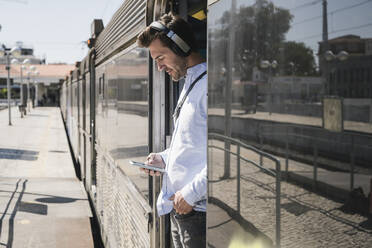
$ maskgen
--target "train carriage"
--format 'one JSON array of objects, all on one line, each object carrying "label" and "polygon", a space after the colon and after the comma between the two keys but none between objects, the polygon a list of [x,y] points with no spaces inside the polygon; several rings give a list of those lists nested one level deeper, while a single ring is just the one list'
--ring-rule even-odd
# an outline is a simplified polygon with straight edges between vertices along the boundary
[{"label": "train carriage", "polygon": [[[350,191],[360,186],[367,193],[371,174],[372,113],[371,60],[370,39],[365,39],[366,51],[355,51],[347,60],[327,61],[323,57],[333,49],[335,53],[349,41],[354,44],[358,38],[354,35],[319,41],[318,63],[311,49],[295,35],[292,42],[284,36],[295,26],[291,20],[297,15],[294,1],[284,3],[265,0],[246,1],[240,0],[125,0],[105,28],[101,20],[92,21],[89,52],[65,81],[61,89],[61,111],[81,178],[92,201],[105,247],[172,247],[169,216],[158,218],[155,205],[162,180],[157,177],[149,177],[129,165],[129,160],[144,161],[148,153],[161,151],[168,147],[173,129],[172,114],[184,82],[173,84],[167,74],[159,71],[148,51],[137,46],[136,37],[145,27],[165,13],[172,11],[189,21],[197,35],[200,51],[208,62],[208,211],[208,247],[238,247],[245,244],[290,247],[295,235],[288,230],[306,228],[302,225],[316,225],[314,220],[325,221],[320,216],[306,216],[309,204],[302,206],[291,193],[304,190],[313,197],[312,202],[324,200],[312,194],[324,188],[320,195],[330,195],[328,200],[336,199],[332,206],[337,207],[337,201],[346,201]],[[322,172],[331,178],[342,175],[345,187],[341,190],[334,190],[334,186],[321,181]],[[314,231],[300,238],[304,248],[312,238],[321,240]],[[345,85],[362,81],[358,86]],[[355,242],[340,235],[349,243]],[[350,53],[357,48],[350,45]],[[303,214],[306,221],[299,220]],[[281,221],[283,217],[292,221]],[[364,68],[354,68],[357,64]]]},{"label": "train carriage", "polygon": [[[190,1],[186,3],[168,1],[127,1],[119,8],[105,28],[99,19],[92,22],[92,47],[86,58],[80,63],[76,63],[76,68],[63,85],[61,97],[63,103],[61,107],[69,136],[74,156],[78,166],[78,170],[92,199],[101,227],[102,235],[105,245],[109,247],[170,247],[169,226],[167,220],[156,218],[154,204],[160,185],[159,179],[149,178],[127,164],[130,159],[143,160],[150,151],[159,151],[165,148],[172,129],[170,114],[180,89],[169,84],[170,80],[164,73],[157,72],[146,49],[138,48],[136,44],[136,37],[151,21],[172,9],[187,17],[188,8],[193,11],[206,9],[206,2]],[[204,43],[201,47],[205,55],[206,38],[198,34]],[[205,26],[205,21],[194,21],[197,27]],[[152,117],[157,116],[162,115],[162,119]],[[206,36],[206,28],[203,35]]]}]

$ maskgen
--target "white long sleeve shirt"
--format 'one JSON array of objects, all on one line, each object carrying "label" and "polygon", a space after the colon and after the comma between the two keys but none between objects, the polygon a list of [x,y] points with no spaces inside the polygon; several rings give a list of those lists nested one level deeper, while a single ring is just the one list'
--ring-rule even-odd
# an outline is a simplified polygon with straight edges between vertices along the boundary
[{"label": "white long sleeve shirt", "polygon": [[[168,199],[179,190],[188,204],[193,206],[193,210],[206,212],[207,176],[207,85],[208,87],[207,75],[205,75],[194,86],[187,97],[180,111],[179,117],[175,120],[173,133],[171,143],[168,149],[160,153],[166,165],[166,173],[163,174],[163,182],[161,191],[157,200],[157,210],[159,215],[164,215],[170,212],[173,208],[173,202]],[[206,63],[202,63],[187,69],[185,83],[180,95],[179,100],[180,102],[187,90],[195,79],[207,69]]]}]

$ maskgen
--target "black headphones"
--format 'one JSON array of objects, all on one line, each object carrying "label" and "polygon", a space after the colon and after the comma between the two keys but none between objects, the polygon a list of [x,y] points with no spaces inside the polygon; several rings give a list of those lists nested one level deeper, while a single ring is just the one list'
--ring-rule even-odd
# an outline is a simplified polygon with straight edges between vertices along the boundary
[{"label": "black headphones", "polygon": [[164,32],[167,37],[172,41],[171,44],[172,44],[170,48],[174,53],[180,56],[185,57],[189,56],[191,53],[191,47],[181,38],[173,31],[171,30],[161,23],[157,21],[155,21],[150,24],[150,28],[158,32]]}]

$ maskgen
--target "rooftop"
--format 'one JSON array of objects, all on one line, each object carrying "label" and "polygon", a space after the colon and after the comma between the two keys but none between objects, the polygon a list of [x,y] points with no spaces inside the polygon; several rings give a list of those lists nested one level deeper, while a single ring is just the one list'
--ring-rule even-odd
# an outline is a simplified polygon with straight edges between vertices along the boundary
[{"label": "rooftop", "polygon": [[[58,78],[63,79],[68,75],[70,71],[74,69],[75,67],[74,65],[58,64],[41,64],[37,65],[31,65],[35,67],[35,71],[38,71],[39,73],[40,74],[35,77],[41,80],[44,78],[44,79],[49,78]],[[21,65],[11,65],[11,69],[10,72],[11,78],[20,78],[21,69]],[[0,78],[4,78],[7,77],[6,65],[4,65],[0,64]],[[30,71],[30,66],[26,66],[28,68],[23,70],[23,77],[27,77],[27,72]]]}]

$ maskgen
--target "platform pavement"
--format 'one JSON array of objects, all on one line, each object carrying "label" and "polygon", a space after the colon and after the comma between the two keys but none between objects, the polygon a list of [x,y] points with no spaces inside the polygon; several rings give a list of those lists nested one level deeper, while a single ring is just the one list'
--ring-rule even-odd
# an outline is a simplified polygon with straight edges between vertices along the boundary
[{"label": "platform pavement", "polygon": [[94,247],[90,221],[92,215],[86,193],[81,183],[76,177],[59,108],[46,107],[33,109],[24,118],[20,118],[20,114],[15,107],[12,111],[12,126],[8,126],[8,111],[4,110],[0,111],[0,247],[28,247],[47,248],[56,247],[61,248],[82,247],[86,248]]},{"label": "platform pavement", "polygon": [[[296,183],[306,184],[305,180],[306,176],[311,184],[311,166],[296,161],[290,160],[289,167],[290,174],[295,184],[281,180],[281,247],[294,248],[300,247],[307,248],[353,247],[368,248],[372,247],[372,226],[371,221],[367,216],[344,208],[347,200],[339,201],[329,196],[331,186],[339,190],[331,193],[346,194],[349,186],[349,181],[346,175],[332,172],[319,168],[319,183],[317,191],[309,190]],[[241,161],[240,178],[240,206],[242,218],[252,224],[262,233],[275,240],[275,178],[263,172],[250,164]],[[236,156],[231,156],[230,178],[225,179],[221,178],[224,173],[224,152],[213,148],[209,153],[209,163],[214,164],[213,170],[208,169],[209,189],[209,196],[217,199],[236,211],[237,207],[237,177]],[[215,206],[208,204],[208,213],[213,222],[209,224],[209,232],[224,233],[229,232],[231,228],[240,232],[242,228],[231,227],[233,219],[222,216]],[[241,156],[258,164],[260,158],[252,152],[242,149]],[[371,176],[355,174],[355,186],[360,186],[364,188],[366,182]],[[218,235],[210,247],[221,247],[212,245],[226,242],[222,235]],[[210,140],[209,145],[224,148],[223,141]],[[263,164],[265,168],[270,169],[276,168],[268,160],[264,159]],[[236,153],[236,146],[231,145],[232,151]],[[279,158],[283,166],[285,163],[283,158]],[[246,230],[245,237],[251,234]],[[337,198],[344,198],[344,196],[337,195]],[[281,171],[284,175],[284,165]]]},{"label": "platform pavement", "polygon": [[[313,186],[315,183],[316,189],[327,195],[338,199],[345,200],[347,199],[352,187],[354,189],[359,187],[363,189],[364,194],[368,195],[370,192],[372,176],[372,170],[369,168],[354,168],[354,184],[351,188],[351,175],[349,172],[335,171],[322,168],[317,168],[317,182],[314,181],[314,169],[313,165],[291,160],[288,172],[288,177],[293,181],[308,186]],[[316,126],[321,126],[322,122],[321,118],[315,117],[285,114],[262,112],[257,112],[254,114],[246,113],[242,110],[232,109],[232,116],[235,118],[246,118],[267,121],[272,121],[278,123],[288,123],[288,119],[292,124]],[[366,123],[350,121],[344,121],[345,129],[359,132],[372,133],[372,123]],[[209,115],[215,115],[224,116],[224,109],[220,108],[211,108],[207,110]],[[282,176],[285,172],[285,157],[274,156],[280,160],[281,164]],[[325,164],[330,163],[335,163],[342,164],[339,162],[334,162],[326,159],[318,158],[320,160]],[[351,166],[346,163],[341,166]]]}]

